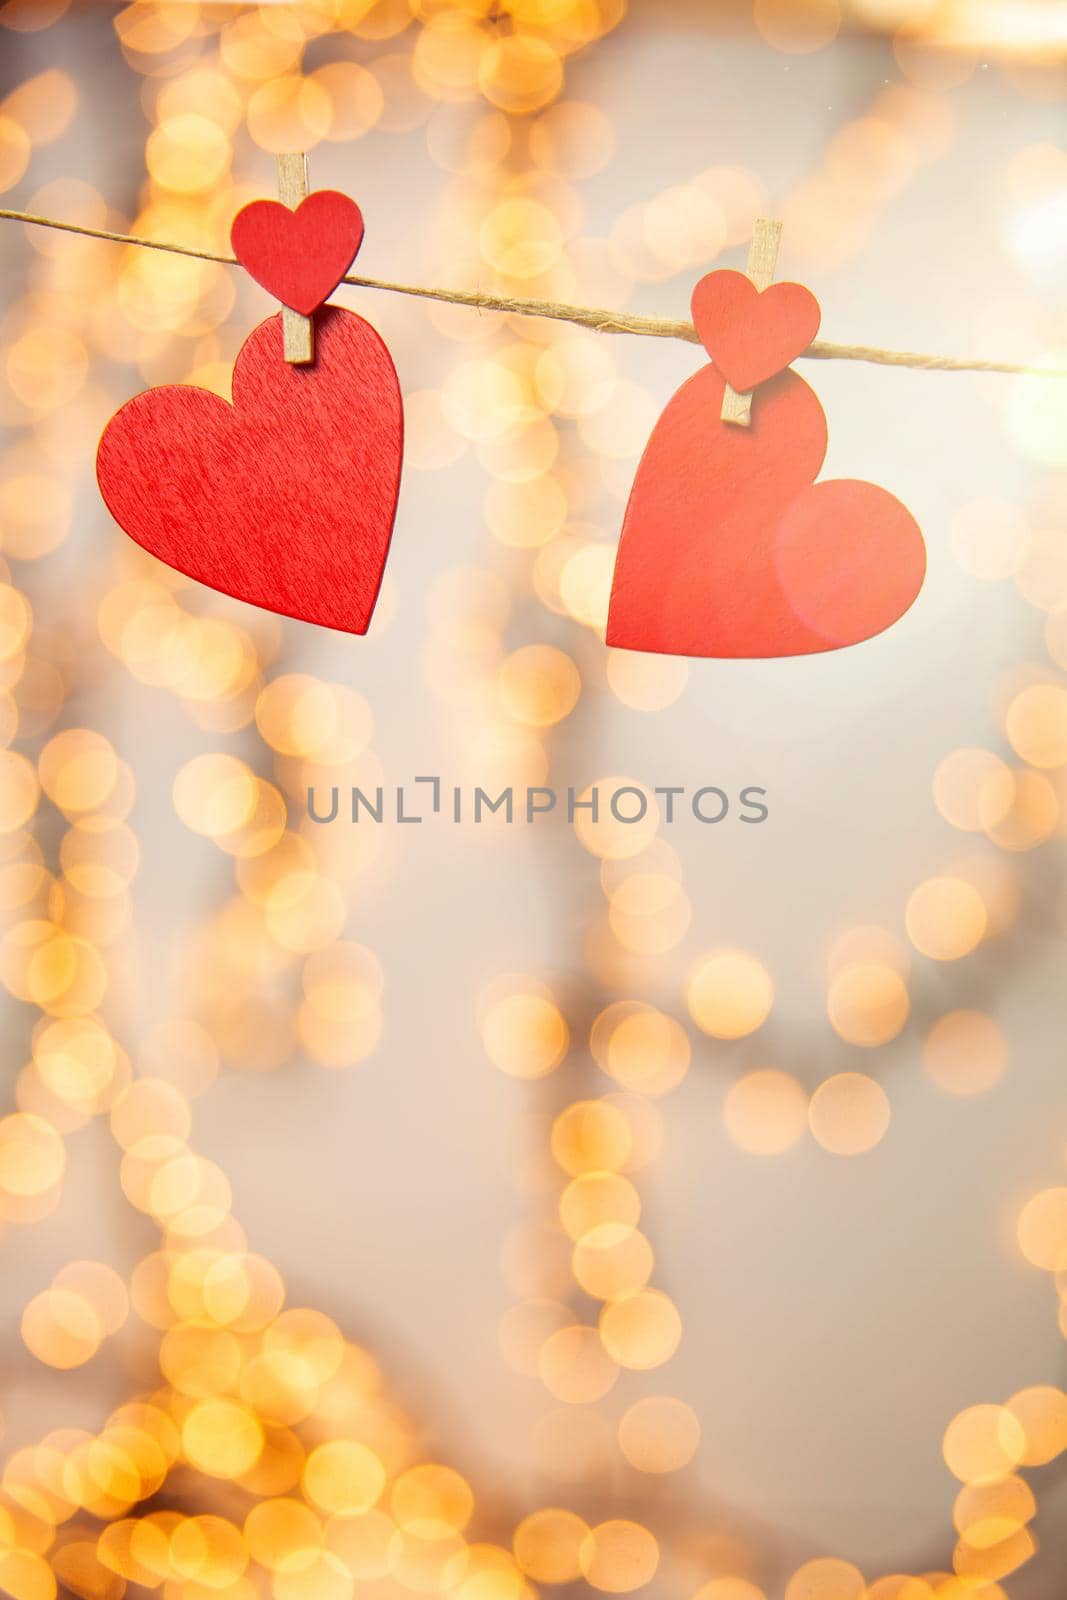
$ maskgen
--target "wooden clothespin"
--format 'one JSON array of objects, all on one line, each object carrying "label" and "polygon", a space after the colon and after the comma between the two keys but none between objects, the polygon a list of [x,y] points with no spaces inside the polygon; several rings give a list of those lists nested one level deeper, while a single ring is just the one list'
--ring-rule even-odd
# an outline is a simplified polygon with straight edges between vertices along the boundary
[{"label": "wooden clothespin", "polygon": [[[760,218],[756,222],[746,268],[746,275],[762,293],[774,280],[783,223]],[[727,384],[721,410],[721,421],[746,427],[751,425],[751,393],[738,393]]]},{"label": "wooden clothespin", "polygon": [[[284,359],[291,364],[310,364],[314,359],[314,320],[283,305],[282,316]],[[291,209],[296,209],[309,193],[308,159],[305,153],[278,154],[277,161],[278,194],[280,202]]]}]

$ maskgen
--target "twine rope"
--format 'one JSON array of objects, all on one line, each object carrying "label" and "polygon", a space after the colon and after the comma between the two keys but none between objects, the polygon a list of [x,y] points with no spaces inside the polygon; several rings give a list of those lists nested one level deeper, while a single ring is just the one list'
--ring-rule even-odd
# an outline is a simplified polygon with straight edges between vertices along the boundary
[{"label": "twine rope", "polygon": [[[470,290],[437,288],[351,275],[342,278],[343,284],[505,314],[546,318],[610,334],[628,334],[657,338],[672,338],[698,345],[699,336],[692,322],[550,301],[515,298]],[[961,359],[938,355],[816,340],[801,354],[804,359],[841,360],[930,371],[993,373],[1067,378],[1067,369],[974,358]],[[235,257],[166,241],[150,239],[0,207],[0,218],[125,245],[150,248],[223,265],[239,265]]]}]

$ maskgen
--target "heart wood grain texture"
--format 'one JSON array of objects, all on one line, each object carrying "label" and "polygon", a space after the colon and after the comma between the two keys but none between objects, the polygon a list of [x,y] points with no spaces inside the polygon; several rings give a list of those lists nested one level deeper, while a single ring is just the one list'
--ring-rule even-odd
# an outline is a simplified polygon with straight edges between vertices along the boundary
[{"label": "heart wood grain texture", "polygon": [[776,283],[761,291],[744,273],[722,269],[705,276],[696,284],[691,301],[692,317],[699,336],[710,358],[736,392],[747,393],[788,367],[816,338],[822,317],[818,302],[808,289],[796,283]]},{"label": "heart wood grain texture", "polygon": [[375,605],[391,537],[401,473],[403,422],[399,382],[389,352],[373,327],[354,314],[331,306],[316,316],[316,361],[312,366],[294,366],[283,360],[280,314],[256,327],[239,352],[233,372],[233,405],[212,392],[189,385],[168,385],[149,390],[126,403],[108,423],[97,450],[97,476],[102,495],[115,520],[135,541],[170,566],[227,595],[290,617],[351,633],[365,633]]},{"label": "heart wood grain texture", "polygon": [[851,479],[814,483],[827,450],[827,424],[817,396],[799,376],[787,371],[756,391],[749,429],[720,421],[725,378],[710,365],[697,372],[671,399],[644,452],[627,506],[610,599],[607,643],[627,649],[695,657],[770,658],[830,651],[859,643],[890,627],[913,603],[925,577],[926,557],[922,534],[910,513],[895,497],[875,485]]},{"label": "heart wood grain texture", "polygon": [[294,210],[275,200],[252,201],[239,212],[231,226],[231,243],[235,256],[249,274],[283,304],[304,315],[310,315],[329,298],[353,263],[363,238],[364,224],[360,209],[349,197],[337,191],[321,190],[308,195]]}]

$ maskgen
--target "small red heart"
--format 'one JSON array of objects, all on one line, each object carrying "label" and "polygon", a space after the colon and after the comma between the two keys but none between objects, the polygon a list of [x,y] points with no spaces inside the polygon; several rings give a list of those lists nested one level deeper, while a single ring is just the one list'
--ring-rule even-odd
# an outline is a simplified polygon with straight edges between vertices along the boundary
[{"label": "small red heart", "polygon": [[308,195],[294,211],[275,200],[255,200],[241,209],[231,227],[231,244],[235,255],[252,277],[282,303],[307,317],[326,301],[352,265],[363,238],[364,224],[360,208],[347,196],[337,191],[321,190]]},{"label": "small red heart", "polygon": [[114,518],[133,539],[165,563],[212,588],[259,607],[351,633],[365,633],[377,596],[392,531],[401,469],[402,413],[398,381],[389,353],[374,329],[356,315],[331,306],[316,318],[316,360],[313,366],[292,365],[283,359],[281,316],[270,317],[251,333],[234,363],[232,406],[214,393],[187,384],[151,389],[127,402],[108,423],[97,450],[97,473],[101,493]]},{"label": "small red heart", "polygon": [[802,285],[786,282],[773,284],[761,292],[744,273],[723,269],[707,275],[694,288],[691,304],[693,321],[708,355],[733,389],[744,394],[788,367],[815,340],[822,317],[817,299]]},{"label": "small red heart", "polygon": [[831,651],[871,638],[894,623],[915,600],[925,576],[925,545],[917,524],[900,501],[876,485],[849,479],[814,483],[828,444],[825,418],[815,393],[795,374],[787,371],[756,393],[751,427],[743,428],[720,421],[725,379],[708,365],[688,380],[670,401],[643,454],[626,511],[610,600],[607,643],[629,649],[697,657],[768,658]]}]

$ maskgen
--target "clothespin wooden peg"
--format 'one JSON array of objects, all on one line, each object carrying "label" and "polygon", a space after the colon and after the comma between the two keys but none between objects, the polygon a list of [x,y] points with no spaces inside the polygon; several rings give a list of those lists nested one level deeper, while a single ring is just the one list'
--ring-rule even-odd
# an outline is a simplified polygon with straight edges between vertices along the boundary
[{"label": "clothespin wooden peg", "polygon": [[[312,317],[303,315],[283,305],[282,316],[284,359],[291,364],[310,364],[314,359],[314,325]],[[277,156],[277,176],[279,200],[290,209],[296,209],[309,193],[308,161],[305,153],[286,153]]]},{"label": "clothespin wooden peg", "polygon": [[[746,268],[746,275],[761,293],[774,281],[783,223],[760,218],[756,222]],[[721,421],[746,427],[751,425],[751,393],[738,393],[728,385],[725,389],[721,411]]]}]

